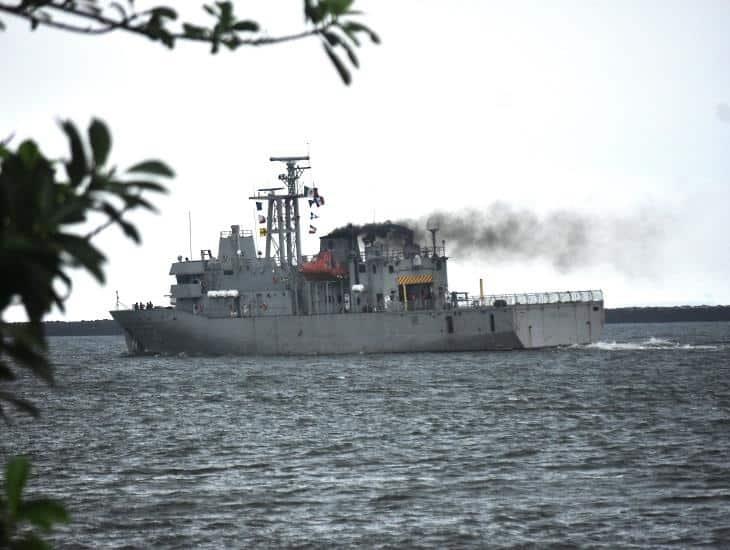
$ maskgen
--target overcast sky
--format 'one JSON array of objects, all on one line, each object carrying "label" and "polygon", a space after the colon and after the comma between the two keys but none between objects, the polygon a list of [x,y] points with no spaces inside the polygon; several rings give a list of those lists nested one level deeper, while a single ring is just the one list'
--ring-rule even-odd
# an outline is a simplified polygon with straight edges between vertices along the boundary
[{"label": "overcast sky", "polygon": [[[730,303],[730,40],[730,3],[726,1],[504,1],[357,0],[365,21],[382,36],[382,46],[365,46],[352,86],[343,86],[316,39],[210,56],[204,48],[181,44],[173,52],[136,36],[82,37],[49,30],[29,31],[27,24],[2,15],[8,29],[0,34],[0,136],[34,137],[51,156],[65,154],[66,144],[55,120],[67,116],[85,128],[93,115],[106,120],[113,134],[112,160],[121,167],[152,156],[167,161],[177,173],[169,196],[156,201],[162,213],[134,215],[144,240],[137,248],[115,229],[102,234],[97,241],[108,257],[106,286],[77,273],[66,319],[107,318],[117,289],[126,305],[141,300],[163,305],[170,286],[169,265],[178,254],[188,255],[188,210],[192,212],[192,249],[217,248],[218,233],[234,223],[254,227],[251,189],[276,183],[277,167],[268,162],[269,155],[312,154],[312,178],[327,200],[317,224],[319,234],[350,221],[422,219],[435,210],[473,218],[499,209],[538,220],[537,231],[554,231],[548,220],[556,213],[590,223],[590,254],[577,254],[574,262],[556,265],[549,251],[514,254],[495,252],[450,254],[450,289],[477,293],[480,276],[488,293],[602,288],[608,306]],[[301,0],[238,3],[274,35],[301,27]],[[305,237],[305,253],[317,251],[317,239]]]}]

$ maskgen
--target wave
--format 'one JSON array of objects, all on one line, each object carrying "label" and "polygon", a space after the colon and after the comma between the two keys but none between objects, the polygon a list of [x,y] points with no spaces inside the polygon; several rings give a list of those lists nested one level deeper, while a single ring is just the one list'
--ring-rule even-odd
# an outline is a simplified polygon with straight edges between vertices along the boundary
[{"label": "wave", "polygon": [[720,350],[722,346],[714,345],[685,344],[667,339],[655,337],[650,337],[649,339],[633,342],[615,342],[617,341],[607,342],[601,341],[579,347],[590,349],[596,349],[610,351],[625,351],[648,350],[700,350],[711,351]]}]

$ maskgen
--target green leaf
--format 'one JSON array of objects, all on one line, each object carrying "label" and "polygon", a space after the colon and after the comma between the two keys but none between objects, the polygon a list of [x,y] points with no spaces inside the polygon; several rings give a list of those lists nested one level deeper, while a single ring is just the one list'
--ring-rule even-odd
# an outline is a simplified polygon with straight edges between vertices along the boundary
[{"label": "green leaf", "polygon": [[323,44],[325,51],[337,70],[341,78],[346,85],[349,85],[351,82],[351,76],[349,72],[342,62],[332,50],[330,46],[325,42],[323,40]]},{"label": "green leaf", "polygon": [[353,3],[353,0],[328,0],[327,4],[330,12],[336,16],[342,15],[347,12]]},{"label": "green leaf", "polygon": [[345,27],[340,26],[341,30],[345,33],[350,40],[355,46],[360,47],[360,42],[357,37],[354,31]]},{"label": "green leaf", "polygon": [[121,219],[117,221],[122,228],[126,236],[133,240],[135,243],[139,244],[141,239],[136,227],[132,224]]},{"label": "green leaf", "polygon": [[0,380],[10,381],[14,381],[16,379],[16,375],[14,373],[6,363],[0,360]]},{"label": "green leaf", "polygon": [[40,152],[35,142],[26,139],[18,148],[17,153],[26,169],[32,170],[40,156]]},{"label": "green leaf", "polygon": [[231,28],[236,31],[257,32],[259,31],[259,25],[255,21],[247,20],[239,21],[235,23]]},{"label": "green leaf", "polygon": [[97,119],[93,119],[89,127],[88,132],[89,141],[91,145],[94,160],[96,167],[100,167],[104,165],[108,157],[111,146],[111,137],[107,127],[103,122]]},{"label": "green leaf", "polygon": [[72,187],[77,187],[82,181],[84,176],[88,170],[86,158],[82,143],[78,131],[71,121],[65,121],[60,125],[68,137],[70,148],[71,158],[66,164],[66,170]]},{"label": "green leaf", "polygon": [[168,47],[168,48],[173,49],[175,44],[175,40],[174,36],[167,31],[163,29],[161,29],[158,35],[160,41]]},{"label": "green leaf", "polygon": [[156,208],[148,201],[136,195],[124,195],[123,199],[126,205],[126,209],[130,210],[137,207],[141,207],[156,213]]},{"label": "green leaf", "polygon": [[315,24],[317,24],[321,22],[327,14],[327,8],[326,3],[322,2],[318,2],[317,4],[313,4],[312,0],[305,0],[305,17],[310,20]]},{"label": "green leaf", "polygon": [[163,186],[155,182],[149,181],[129,181],[124,183],[127,186],[136,188],[140,190],[146,190],[156,192],[166,193],[167,189]]},{"label": "green leaf", "polygon": [[333,32],[329,31],[324,31],[322,34],[330,45],[334,47],[339,45],[345,50],[352,65],[359,68],[359,61],[352,48],[348,43],[339,36]]},{"label": "green leaf", "polygon": [[165,17],[173,20],[177,19],[177,12],[171,8],[162,6],[164,7],[157,7],[152,9],[151,12],[154,16],[161,17]]},{"label": "green leaf", "polygon": [[106,259],[104,255],[87,240],[79,236],[68,234],[57,234],[56,240],[63,251],[71,256],[75,263],[84,267],[93,276],[100,282],[104,282],[105,278],[101,265]]},{"label": "green leaf", "polygon": [[373,43],[377,44],[381,43],[379,36],[373,31],[366,26],[360,23],[352,21],[348,21],[343,27],[348,33],[353,32],[363,32],[367,34],[370,38]]},{"label": "green leaf", "polygon": [[36,418],[39,416],[39,412],[37,408],[29,401],[25,399],[17,397],[7,392],[0,391],[0,401],[4,401],[9,403],[13,405],[18,409]]},{"label": "green leaf", "polygon": [[47,531],[50,530],[55,523],[67,523],[69,520],[69,516],[63,505],[56,501],[48,499],[34,499],[34,500],[22,503],[18,511],[18,519],[23,519],[28,521],[33,525],[41,528]]},{"label": "green leaf", "polygon": [[219,20],[219,24],[222,28],[226,30],[230,28],[233,22],[233,9],[232,2],[228,1],[217,1],[216,4],[220,11]]},{"label": "green leaf", "polygon": [[234,50],[241,45],[241,41],[239,40],[237,36],[233,35],[233,36],[234,37],[225,39],[221,42],[230,50]]},{"label": "green leaf", "polygon": [[359,61],[352,47],[344,41],[341,41],[341,45],[343,49],[345,49],[349,59],[353,66],[359,68]]},{"label": "green leaf", "polygon": [[111,203],[105,202],[101,204],[100,208],[110,219],[115,220],[119,219],[121,214]]},{"label": "green leaf", "polygon": [[321,33],[323,36],[332,47],[336,46],[340,44],[340,38],[335,34],[331,32],[325,31]]},{"label": "green leaf", "polygon": [[148,160],[137,164],[127,170],[128,173],[134,172],[145,173],[167,177],[174,177],[174,173],[167,165],[160,161],[152,160]]},{"label": "green leaf", "polygon": [[6,466],[5,484],[7,503],[8,501],[8,509],[12,517],[16,517],[22,501],[22,493],[28,478],[30,467],[29,461],[24,456],[18,456],[10,459]]},{"label": "green leaf", "polygon": [[20,363],[26,368],[30,369],[33,373],[50,384],[53,382],[53,378],[52,369],[47,359],[40,349],[35,346],[25,338],[17,335],[14,340],[5,346],[6,353]]}]

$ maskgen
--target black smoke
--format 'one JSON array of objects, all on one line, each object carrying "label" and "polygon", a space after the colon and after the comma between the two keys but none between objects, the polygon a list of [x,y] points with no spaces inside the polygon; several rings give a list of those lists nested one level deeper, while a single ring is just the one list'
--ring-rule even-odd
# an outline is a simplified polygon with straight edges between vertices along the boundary
[{"label": "black smoke", "polygon": [[360,224],[348,224],[332,231],[324,238],[346,238],[353,239],[360,237],[365,243],[371,243],[380,238],[401,239],[404,243],[409,244],[413,243],[414,239],[414,230],[408,225],[386,221],[387,222]]},{"label": "black smoke", "polygon": [[504,203],[496,203],[484,209],[467,209],[456,212],[436,211],[417,220],[410,220],[405,224],[414,229],[414,239],[429,246],[432,238],[426,227],[438,226],[437,241],[445,240],[449,255],[469,258],[473,256],[492,261],[539,260],[548,261],[558,270],[564,272],[600,264],[609,264],[621,271],[634,274],[647,272],[662,242],[669,219],[651,210],[646,210],[624,215],[612,215],[588,214],[565,210],[539,215],[527,209],[516,208]]},{"label": "black smoke", "polygon": [[445,240],[448,255],[462,260],[479,259],[494,262],[524,261],[528,270],[530,261],[546,261],[559,271],[565,272],[602,265],[608,265],[626,274],[638,276],[651,274],[672,221],[667,215],[652,209],[643,209],[622,215],[578,212],[567,210],[559,210],[542,214],[499,202],[482,209],[472,208],[452,212],[436,211],[416,219],[360,224],[348,224],[331,231],[325,238],[348,238],[355,244],[358,238],[367,244],[379,239],[398,239],[406,246],[414,244],[431,248],[432,240],[428,227],[437,227],[437,247]]}]

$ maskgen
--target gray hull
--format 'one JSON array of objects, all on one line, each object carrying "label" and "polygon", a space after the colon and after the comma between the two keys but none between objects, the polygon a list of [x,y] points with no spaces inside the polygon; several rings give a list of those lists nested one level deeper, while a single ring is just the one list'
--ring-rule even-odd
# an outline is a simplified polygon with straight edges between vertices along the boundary
[{"label": "gray hull", "polygon": [[123,327],[130,353],[167,353],[257,355],[282,355],[464,351],[520,349],[538,348],[590,343],[599,340],[605,317],[602,300],[587,302],[517,305],[450,309],[438,311],[351,313],[298,316],[291,315],[248,317],[210,318],[173,309],[129,310],[111,311],[113,318]]}]

